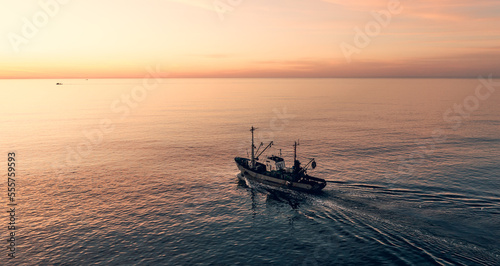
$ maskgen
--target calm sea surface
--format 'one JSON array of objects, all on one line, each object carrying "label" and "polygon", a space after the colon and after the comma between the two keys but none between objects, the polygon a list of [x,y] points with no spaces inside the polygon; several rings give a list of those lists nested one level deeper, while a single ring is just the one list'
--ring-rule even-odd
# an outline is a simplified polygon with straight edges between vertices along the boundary
[{"label": "calm sea surface", "polygon": [[[132,265],[259,265],[270,264],[293,265],[428,265],[500,265],[500,85],[484,87],[479,79],[180,79],[148,80],[134,79],[80,80],[0,80],[1,186],[0,203],[1,264],[10,265]],[[250,126],[256,126],[257,143],[274,140],[275,145],[268,155],[282,153],[289,164],[293,158],[293,141],[300,140],[299,159],[304,163],[314,157],[319,166],[308,173],[331,181],[321,194],[310,194],[274,189],[250,182],[238,182],[234,156],[246,157],[250,147]],[[16,259],[8,260],[7,152],[16,152]]]}]

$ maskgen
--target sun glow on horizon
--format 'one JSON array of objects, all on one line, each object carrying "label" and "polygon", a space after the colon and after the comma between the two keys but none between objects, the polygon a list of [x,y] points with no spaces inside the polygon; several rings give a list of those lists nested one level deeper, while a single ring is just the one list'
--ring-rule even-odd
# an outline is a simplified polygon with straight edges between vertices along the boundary
[{"label": "sun glow on horizon", "polygon": [[83,2],[55,0],[29,1],[19,2],[2,1],[1,21],[3,37],[0,43],[0,78],[85,78],[142,77],[147,66],[159,64],[167,77],[447,77],[473,77],[490,74],[500,77],[500,2],[491,0],[472,1],[468,0],[417,1],[393,0],[356,0],[347,2],[335,0],[293,1],[270,1],[152,0],[145,3],[137,1],[113,1],[99,2],[92,0]]}]

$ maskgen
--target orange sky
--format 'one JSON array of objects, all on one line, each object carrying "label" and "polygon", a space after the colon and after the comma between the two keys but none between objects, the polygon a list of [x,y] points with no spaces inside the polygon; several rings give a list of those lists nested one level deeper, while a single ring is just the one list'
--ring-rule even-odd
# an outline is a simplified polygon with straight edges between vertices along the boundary
[{"label": "orange sky", "polygon": [[[1,0],[0,18],[0,78],[76,78],[143,77],[148,66],[160,65],[165,77],[473,77],[492,74],[500,77],[500,2],[496,0],[367,0],[278,0],[274,1],[254,0],[188,0],[110,1],[33,0],[13,1]],[[356,28],[366,35],[367,26],[369,35],[362,37],[357,36]],[[376,20],[373,11],[385,13]]]}]

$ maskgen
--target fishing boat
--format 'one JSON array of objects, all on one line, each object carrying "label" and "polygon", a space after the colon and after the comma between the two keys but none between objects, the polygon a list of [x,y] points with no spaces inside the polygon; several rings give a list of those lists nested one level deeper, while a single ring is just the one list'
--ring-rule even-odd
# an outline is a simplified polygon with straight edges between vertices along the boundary
[{"label": "fishing boat", "polygon": [[298,143],[294,142],[294,163],[292,167],[286,167],[284,159],[280,156],[273,155],[271,156],[266,156],[264,163],[259,162],[259,157],[268,149],[273,145],[272,140],[262,151],[258,151],[263,147],[263,143],[255,150],[256,148],[254,144],[254,131],[257,129],[252,126],[250,130],[252,133],[251,158],[235,157],[235,161],[238,168],[241,172],[240,179],[247,179],[273,186],[309,192],[319,192],[325,187],[327,182],[324,179],[313,177],[307,174],[307,170],[310,168],[314,169],[316,166],[316,162],[314,158],[309,161],[303,168],[300,162],[297,158],[297,149]]}]

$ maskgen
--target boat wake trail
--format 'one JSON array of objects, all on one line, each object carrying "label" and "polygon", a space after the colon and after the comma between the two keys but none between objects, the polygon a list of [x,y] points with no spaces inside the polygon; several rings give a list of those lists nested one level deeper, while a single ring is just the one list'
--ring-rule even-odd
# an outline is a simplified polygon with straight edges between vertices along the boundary
[{"label": "boat wake trail", "polygon": [[[418,191],[406,190],[393,190],[375,185],[365,185],[341,184],[326,190],[319,194],[313,194],[274,187],[244,179],[249,190],[256,191],[265,196],[266,204],[256,204],[256,206],[266,206],[262,213],[283,213],[282,208],[292,207],[288,213],[292,227],[294,246],[309,247],[311,255],[304,259],[306,264],[328,264],[333,262],[341,264],[369,263],[370,264],[399,264],[416,265],[420,264],[449,265],[500,265],[500,259],[498,245],[493,239],[488,242],[459,237],[456,234],[457,227],[452,222],[439,224],[434,216],[441,215],[434,210],[417,208],[422,203],[415,203],[413,199]],[[405,196],[411,200],[404,201]]]},{"label": "boat wake trail", "polygon": [[[376,254],[376,259],[382,261],[388,258],[392,258],[392,262],[399,264],[420,264],[455,265],[459,264],[468,265],[472,264],[489,265],[500,265],[500,259],[498,246],[493,238],[486,242],[484,239],[458,238],[455,230],[461,230],[453,225],[454,221],[447,223],[437,224],[436,219],[428,215],[441,215],[434,210],[425,210],[420,214],[421,208],[416,211],[399,200],[399,203],[392,206],[386,204],[393,199],[393,190],[385,194],[378,192],[376,196],[372,195],[367,189],[374,190],[370,187],[361,192],[358,188],[355,193],[351,191],[326,191],[321,195],[307,195],[307,199],[310,209],[304,211],[308,217],[313,217],[314,221],[320,224],[342,242],[334,246],[349,254],[349,248],[361,244],[362,248],[361,252]],[[412,192],[407,192],[406,197],[411,197]],[[462,230],[469,230],[463,226]],[[301,204],[304,209],[306,204]],[[351,264],[351,260],[345,260]]]}]

